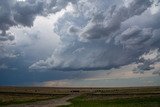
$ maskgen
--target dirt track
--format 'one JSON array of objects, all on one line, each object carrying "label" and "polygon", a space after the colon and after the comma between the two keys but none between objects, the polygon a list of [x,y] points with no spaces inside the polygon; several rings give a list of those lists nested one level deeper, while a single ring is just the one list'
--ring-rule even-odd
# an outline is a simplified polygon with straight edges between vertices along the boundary
[{"label": "dirt track", "polygon": [[36,102],[31,104],[25,104],[13,105],[5,106],[8,107],[55,107],[63,105],[69,105],[70,103],[71,102],[66,102],[70,99],[74,99],[72,98],[79,96],[77,95],[69,95],[67,96],[62,98],[49,100],[45,101]]}]

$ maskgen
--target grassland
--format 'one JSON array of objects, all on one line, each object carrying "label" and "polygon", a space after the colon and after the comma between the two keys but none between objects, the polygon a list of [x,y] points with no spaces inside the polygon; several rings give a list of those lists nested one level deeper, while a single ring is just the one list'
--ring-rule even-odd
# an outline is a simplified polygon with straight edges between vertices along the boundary
[{"label": "grassland", "polygon": [[91,93],[84,94],[80,96],[73,99],[72,99],[68,101],[72,103],[70,105],[62,106],[60,107],[160,107],[160,88],[158,87],[143,87],[139,88],[121,88],[103,89],[98,89]]},{"label": "grassland", "polygon": [[10,105],[15,104],[23,104],[37,102],[37,101],[50,100],[51,106],[53,101],[49,99],[55,99],[60,100],[58,99],[69,95],[73,96],[74,94],[75,96],[80,95],[77,97],[69,100],[70,103],[71,101],[71,104],[66,106],[61,106],[64,107],[160,107],[160,87],[142,87],[122,88],[58,88],[40,87],[0,87],[0,106]]},{"label": "grassland", "polygon": [[64,95],[48,95],[34,94],[15,93],[0,93],[0,106],[3,106],[13,104],[19,104],[28,103],[32,103],[34,102],[47,100],[54,99],[66,96]]},{"label": "grassland", "polygon": [[135,98],[126,98],[112,99],[102,98],[104,99],[98,98],[96,95],[96,99],[87,99],[89,98],[85,95],[83,95],[83,96],[75,98],[75,99],[70,100],[71,104],[66,106],[59,106],[62,107],[160,107],[160,97],[149,97],[139,98],[137,97],[138,98],[133,97]]}]

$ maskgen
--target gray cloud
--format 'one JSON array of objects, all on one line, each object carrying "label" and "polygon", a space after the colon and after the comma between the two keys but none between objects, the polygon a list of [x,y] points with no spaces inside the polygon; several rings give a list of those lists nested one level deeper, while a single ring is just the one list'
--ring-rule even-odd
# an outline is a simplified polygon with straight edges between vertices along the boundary
[{"label": "gray cloud", "polygon": [[147,53],[145,53],[139,58],[139,62],[137,68],[133,69],[138,72],[143,72],[149,70],[157,69],[158,68],[154,65],[158,65],[157,64],[160,60],[160,56],[159,49],[154,49],[156,50],[151,50]]},{"label": "gray cloud", "polygon": [[17,2],[14,7],[13,16],[16,23],[17,24],[19,24],[23,26],[27,26],[29,27],[33,26],[33,22],[34,20],[37,15],[42,14],[43,10],[43,4],[44,6],[43,2],[41,2],[37,0],[34,1],[28,0],[25,2]]},{"label": "gray cloud", "polygon": [[[24,52],[19,52],[19,50],[24,51],[20,49],[20,47],[15,43],[18,42],[13,40],[15,40],[15,36],[14,32],[12,32],[11,33],[10,28],[15,26],[16,27],[32,27],[37,16],[44,16],[44,17],[50,14],[55,13],[66,7],[69,4],[67,3],[73,2],[71,3],[75,2],[71,0],[27,0],[23,1],[13,0],[0,0],[0,64],[4,64],[9,65],[8,63],[13,62],[10,60],[15,60]],[[33,41],[39,39],[32,35],[32,37],[30,37]],[[4,65],[0,67],[4,69]],[[27,51],[27,49],[23,49],[26,51]],[[38,55],[37,56],[38,58]]]},{"label": "gray cloud", "polygon": [[126,48],[134,48],[138,46],[139,48],[139,46],[143,47],[144,45],[148,45],[147,41],[148,43],[149,41],[153,35],[153,32],[151,28],[139,28],[135,26],[131,26],[133,27],[127,29],[120,34],[120,35],[115,37],[115,41],[117,45],[121,45],[120,44],[124,46],[126,46]]},{"label": "gray cloud", "polygon": [[[54,30],[60,36],[62,41],[62,45],[56,49],[51,57],[45,60],[41,60],[37,62],[30,66],[31,69],[42,69],[65,70],[86,70],[105,69],[118,68],[122,66],[134,63],[142,63],[136,68],[143,70],[148,70],[153,69],[151,65],[158,61],[156,60],[147,60],[149,61],[139,59],[143,54],[148,52],[154,49],[159,49],[159,32],[158,27],[154,27],[150,24],[153,20],[148,19],[144,20],[149,24],[144,25],[137,22],[140,20],[135,20],[137,16],[142,19],[145,18],[143,14],[151,15],[151,19],[153,19],[158,16],[159,12],[152,16],[150,10],[152,3],[148,0],[133,0],[127,7],[123,5],[117,6],[115,5],[121,4],[114,1],[110,5],[103,3],[106,2],[102,0],[100,1],[92,2],[88,0],[84,4],[84,0],[80,0],[77,4],[76,8],[75,13],[67,13],[58,21]],[[134,26],[132,23],[128,23],[134,20]],[[84,7],[85,11],[81,8]],[[103,5],[105,7],[102,10]],[[85,42],[82,40],[87,40]]]},{"label": "gray cloud", "polygon": [[6,34],[6,31],[2,31],[2,33],[0,35],[0,41],[13,41],[15,38],[13,33],[7,32]]},{"label": "gray cloud", "polygon": [[72,26],[68,29],[68,31],[69,33],[74,34],[78,34],[80,31],[80,29],[76,27]]},{"label": "gray cloud", "polygon": [[6,35],[8,36],[0,36],[0,41],[6,41],[10,40],[10,41],[14,40],[14,36],[10,35]]},{"label": "gray cloud", "polygon": [[137,66],[137,70],[142,70],[142,71],[154,69],[154,67],[150,65],[154,64],[153,63],[149,61],[144,61],[143,64],[141,64]]},{"label": "gray cloud", "polygon": [[[152,3],[148,0],[135,0],[127,7],[123,6],[119,8],[116,9],[115,5],[111,7],[111,9],[109,11],[109,16],[105,14],[101,13],[101,14],[93,17],[92,19],[84,29],[81,35],[83,38],[88,39],[95,39],[107,36],[109,36],[114,32],[115,32],[120,28],[121,24],[121,23],[130,18],[136,15],[139,15],[143,13],[147,8],[151,6]],[[98,17],[101,16],[103,17]]]},{"label": "gray cloud", "polygon": [[[69,2],[73,3],[77,3],[73,0],[38,0],[33,0],[19,1],[19,2],[15,0],[1,0],[0,5],[0,31],[2,32],[6,32],[10,27],[15,26],[20,26],[18,25],[30,27],[33,26],[33,23],[36,17],[36,16],[41,15],[47,15],[51,13],[55,13],[59,11],[67,6]],[[15,39],[12,36],[8,35],[4,34],[6,35],[1,34],[0,41],[3,41]],[[2,37],[2,35],[5,36],[7,37]]]},{"label": "gray cloud", "polygon": [[13,3],[16,1],[12,0],[11,1],[9,0],[1,0],[0,5],[0,30],[4,31],[2,30],[8,30],[10,26],[11,26],[15,25],[14,18],[13,18],[11,10],[12,10],[12,6],[16,3]]}]

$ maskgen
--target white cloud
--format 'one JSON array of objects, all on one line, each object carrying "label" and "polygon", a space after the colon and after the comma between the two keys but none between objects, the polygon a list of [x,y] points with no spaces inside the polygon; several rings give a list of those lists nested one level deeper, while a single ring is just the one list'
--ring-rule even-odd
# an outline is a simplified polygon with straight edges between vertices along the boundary
[{"label": "white cloud", "polygon": [[160,5],[159,7],[160,4],[158,0],[153,0],[154,3],[153,3],[151,8],[150,8],[152,15],[153,15],[159,12],[160,10]]},{"label": "white cloud", "polygon": [[156,50],[151,50],[147,53],[143,54],[140,58],[141,59],[142,58],[146,60],[151,60],[157,58],[158,54],[159,54],[158,49],[154,49]]}]

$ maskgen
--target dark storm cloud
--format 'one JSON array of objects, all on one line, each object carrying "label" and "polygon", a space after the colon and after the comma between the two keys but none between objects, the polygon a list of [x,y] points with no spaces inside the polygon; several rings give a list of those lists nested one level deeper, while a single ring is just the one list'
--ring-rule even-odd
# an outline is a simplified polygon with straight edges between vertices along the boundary
[{"label": "dark storm cloud", "polygon": [[[152,65],[159,60],[143,60],[143,61],[139,59],[143,54],[155,49],[159,49],[160,45],[159,43],[160,39],[159,35],[160,33],[160,26],[156,23],[159,23],[160,12],[158,11],[156,14],[152,15],[150,11],[155,1],[151,2],[150,0],[132,0],[132,2],[127,4],[127,6],[120,0],[119,2],[116,0],[95,0],[94,2],[91,0],[31,0],[21,1],[17,2],[16,0],[3,0],[0,4],[0,34],[0,41],[14,41],[14,34],[8,32],[10,27],[19,25],[23,26],[32,27],[36,16],[40,15],[45,16],[51,13],[56,13],[65,8],[70,3],[72,4],[74,11],[73,13],[71,12],[66,13],[63,17],[59,19],[54,28],[55,33],[59,35],[62,43],[61,46],[57,47],[54,52],[52,56],[46,60],[41,60],[37,62],[30,66],[31,69],[43,69],[66,70],[84,70],[105,69],[118,68],[122,66],[134,63],[138,63],[139,64],[137,68],[143,70],[148,70],[153,69]],[[150,15],[151,17],[147,19],[144,16],[144,14]],[[142,23],[138,23],[137,17],[141,18],[141,22]],[[157,1],[157,5],[159,8],[159,4]],[[135,22],[133,26],[133,21]],[[142,19],[145,19],[144,22]]]},{"label": "dark storm cloud", "polygon": [[29,26],[29,27],[33,26],[33,22],[36,16],[39,15],[47,15],[53,13],[55,13],[66,7],[68,4],[69,3],[76,3],[75,0],[46,0],[48,1],[44,0],[27,0],[24,2],[20,2],[16,3],[14,10],[15,8],[14,18],[17,23],[22,25],[25,26]]},{"label": "dark storm cloud", "polygon": [[[152,3],[148,0],[135,0],[127,7],[123,6],[117,9],[115,5],[111,7],[111,9],[109,11],[109,16],[107,15],[105,15],[105,17],[103,13],[97,16],[94,16],[90,22],[84,29],[84,30],[81,35],[83,38],[88,39],[95,39],[103,37],[108,36],[120,28],[122,22],[128,19],[133,16],[142,14],[147,8],[151,6]],[[98,17],[101,16],[103,17]]]},{"label": "dark storm cloud", "polygon": [[[11,33],[10,28],[15,26],[16,27],[32,27],[37,16],[44,16],[44,17],[50,14],[55,13],[66,7],[70,2],[75,3],[75,1],[69,0],[23,0],[25,1],[18,0],[0,0],[0,65],[2,65],[0,68],[1,71],[4,67],[5,68],[3,64],[7,64],[5,65],[8,66],[10,65],[7,63],[11,62],[16,59],[19,55],[20,54],[25,54],[27,53],[19,52],[19,51],[18,47],[19,48],[16,44],[17,41],[13,41],[15,40],[15,34],[13,30]],[[32,35],[31,39],[33,40],[33,37]],[[19,65],[15,65],[16,68]],[[34,39],[34,40],[38,40],[36,39]],[[23,36],[25,35],[20,35]],[[27,64],[26,65],[27,67]]]},{"label": "dark storm cloud", "polygon": [[[131,49],[131,52],[136,51],[136,54],[137,52],[138,56],[129,56],[133,58],[139,57],[139,59],[137,61],[138,65],[136,69],[138,71],[142,72],[147,70],[151,70],[154,69],[154,64],[160,61],[159,54],[159,51],[160,45],[158,41],[160,41],[159,35],[160,35],[159,29],[148,28],[144,28],[132,27],[124,31],[118,36],[116,36],[115,41],[116,44],[119,45],[124,45],[122,46],[126,49]],[[157,52],[152,55],[156,57],[152,59],[149,59],[141,58],[141,55],[148,53],[148,55],[151,50],[157,50]],[[156,55],[157,53],[158,55]]]},{"label": "dark storm cloud", "polygon": [[43,2],[37,1],[33,1],[29,0],[25,2],[19,2],[15,4],[14,9],[15,10],[13,15],[14,19],[17,24],[21,24],[21,25],[30,27],[33,26],[33,22],[35,18],[37,15],[42,13],[43,9],[43,4],[44,6]]},{"label": "dark storm cloud", "polygon": [[11,26],[15,25],[13,16],[12,15],[12,10],[11,12],[12,8],[13,4],[14,6],[14,0],[9,1],[11,0],[1,0],[0,3],[0,30],[5,31],[3,30],[8,30],[10,26]]},{"label": "dark storm cloud", "polygon": [[[126,6],[123,5],[117,6],[121,3],[117,3],[114,1],[108,5],[107,2],[102,0],[93,2],[89,0],[81,0],[77,2],[75,9],[76,13],[67,13],[58,21],[54,30],[61,38],[62,42],[62,46],[58,47],[51,57],[46,60],[41,60],[37,62],[30,66],[31,69],[42,69],[65,70],[88,70],[105,69],[118,68],[122,66],[134,63],[138,63],[138,69],[144,70],[148,70],[153,69],[152,65],[159,60],[141,60],[140,58],[144,53],[148,53],[150,50],[159,49],[160,44],[159,43],[160,39],[159,36],[160,32],[159,31],[159,26],[155,27],[159,21],[158,17],[160,12],[158,11],[155,15],[151,14],[150,8],[152,8],[154,1],[152,2],[149,0],[134,0]],[[142,20],[135,20],[138,16]],[[146,19],[146,14],[151,17]],[[82,6],[85,10],[83,12]],[[104,6],[106,8],[100,8]],[[158,20],[153,20],[156,18]],[[156,5],[159,6],[159,4]],[[138,22],[141,21],[141,23]]]},{"label": "dark storm cloud", "polygon": [[[10,36],[12,35],[7,35],[6,31],[10,29],[9,28],[13,26],[16,26],[20,25],[29,27],[33,26],[33,23],[36,17],[36,16],[41,15],[47,15],[51,13],[55,13],[59,11],[67,6],[69,2],[74,3],[76,2],[73,0],[38,0],[33,0],[19,1],[19,2],[15,0],[1,0],[0,3],[0,30],[2,33],[0,39],[0,41],[3,41],[15,39],[14,38]],[[2,37],[5,36],[7,37]]]},{"label": "dark storm cloud", "polygon": [[130,28],[129,28],[124,31],[118,36],[115,37],[115,41],[117,45],[122,44],[122,45],[127,47],[130,48],[136,48],[138,46],[139,48],[139,46],[143,47],[144,45],[148,45],[147,41],[148,42],[149,42],[153,35],[153,32],[151,28],[146,28],[142,29],[144,28],[139,28],[135,26],[134,26]]},{"label": "dark storm cloud", "polygon": [[80,32],[80,29],[76,27],[72,26],[69,28],[69,33],[74,34],[76,34]]}]

